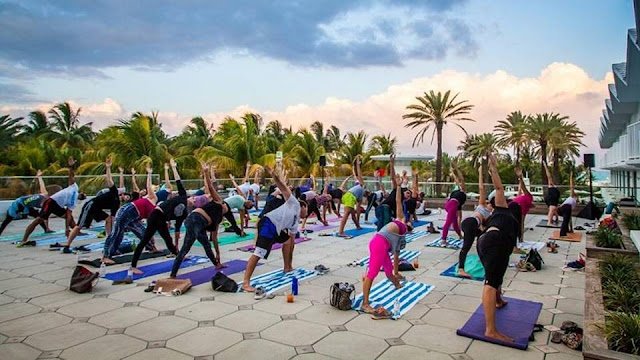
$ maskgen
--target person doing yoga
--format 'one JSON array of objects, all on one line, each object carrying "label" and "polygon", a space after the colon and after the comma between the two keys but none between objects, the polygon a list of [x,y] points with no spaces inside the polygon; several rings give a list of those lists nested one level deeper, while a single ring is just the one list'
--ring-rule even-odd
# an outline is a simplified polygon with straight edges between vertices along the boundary
[{"label": "person doing yoga", "polygon": [[492,215],[486,220],[486,230],[477,240],[477,251],[485,271],[485,279],[482,294],[482,303],[485,316],[485,336],[507,342],[512,342],[513,339],[499,331],[496,326],[496,311],[508,303],[501,298],[501,287],[504,275],[509,264],[509,258],[517,242],[516,237],[519,230],[518,223],[509,209],[505,195],[504,188],[497,170],[497,161],[493,153],[489,160],[490,177],[496,190],[495,205]]},{"label": "person doing yoga", "polygon": [[553,177],[545,161],[543,163],[548,184],[548,188],[547,195],[544,200],[548,208],[547,221],[547,225],[551,226],[558,221],[557,212],[557,207],[558,207],[561,194],[554,182]]},{"label": "person doing yoga", "polygon": [[452,165],[451,174],[458,188],[451,193],[445,204],[445,210],[447,214],[442,231],[441,242],[443,246],[447,246],[447,240],[449,229],[452,225],[454,230],[460,238],[463,238],[460,228],[460,224],[463,204],[465,204],[467,197],[465,191],[465,183],[461,173],[457,169],[453,163]]},{"label": "person doing yoga", "polygon": [[[329,226],[329,225],[326,219],[326,207],[329,201],[331,201],[331,196],[328,192],[328,184],[326,184],[322,194],[317,194],[314,190],[310,190],[306,192],[302,193],[301,200],[304,200],[307,204],[307,216],[302,219],[302,224],[301,228],[304,229],[306,228],[306,224],[309,217],[312,213],[316,215],[317,220],[321,222],[325,226]],[[320,212],[320,207],[323,207],[323,213]]]},{"label": "person doing yoga", "polygon": [[[48,197],[48,193],[42,177],[42,171],[38,169],[35,180],[38,182],[39,188],[39,193],[37,194],[22,196],[12,202],[7,211],[5,218],[0,226],[0,235],[13,220],[18,220],[28,216],[38,218],[43,204]],[[40,223],[40,225],[46,233],[50,233],[54,231],[48,228],[48,219]]]},{"label": "person doing yoga", "polygon": [[464,236],[463,246],[459,253],[458,272],[458,276],[465,278],[472,278],[465,270],[465,264],[468,253],[472,246],[477,236],[479,236],[484,228],[484,222],[491,216],[491,211],[487,205],[486,191],[484,185],[484,178],[482,165],[479,170],[479,204],[475,209],[473,214],[463,220],[461,226]]},{"label": "person doing yoga", "polygon": [[571,220],[572,218],[572,210],[576,207],[577,203],[577,195],[575,192],[574,185],[573,172],[570,175],[570,195],[557,209],[557,215],[562,217],[562,222],[560,232],[560,237],[566,237],[568,233],[573,233],[573,228]]},{"label": "person doing yoga", "polygon": [[383,200],[385,199],[386,193],[381,181],[380,172],[376,171],[374,174],[374,176],[378,190],[371,192],[367,198],[367,206],[364,213],[364,219],[367,223],[369,218],[369,213],[372,208],[374,208],[374,213],[378,206],[382,205]]},{"label": "person doing yoga", "polygon": [[272,247],[276,243],[283,243],[282,249],[284,265],[283,272],[289,272],[293,270],[292,262],[294,247],[294,239],[298,229],[300,219],[306,217],[307,211],[306,203],[295,198],[288,186],[281,179],[271,168],[265,167],[266,171],[273,179],[285,201],[285,203],[267,213],[259,220],[257,228],[257,238],[254,252],[249,258],[244,275],[242,289],[247,292],[255,292],[255,288],[251,286],[250,281],[252,275],[259,260],[268,258]]},{"label": "person doing yoga", "polygon": [[519,221],[520,229],[518,233],[518,239],[521,243],[524,239],[524,225],[526,216],[531,209],[535,207],[533,204],[533,197],[529,190],[524,182],[522,169],[518,167],[515,170],[519,185],[519,194],[515,197],[512,200],[509,204],[510,209],[512,209],[517,220]]},{"label": "person doing yoga", "polygon": [[[376,233],[369,243],[369,256],[370,260],[368,270],[363,282],[363,300],[361,310],[379,317],[389,317],[388,312],[383,308],[373,309],[369,302],[369,297],[373,281],[377,276],[382,267],[389,281],[393,283],[397,289],[402,287],[400,280],[403,277],[398,273],[399,253],[406,245],[406,241],[405,236],[407,232],[412,230],[405,223],[402,208],[402,193],[401,189],[402,179],[399,175],[396,175],[396,213],[399,214],[399,218],[393,220]],[[393,264],[390,257],[391,252],[394,258]]]},{"label": "person doing yoga", "polygon": [[344,232],[346,224],[350,216],[357,229],[361,229],[359,221],[360,207],[365,192],[364,185],[364,181],[361,170],[361,156],[357,155],[353,164],[353,175],[358,181],[358,183],[349,189],[342,197],[342,203],[344,206],[344,213],[340,222],[338,233],[338,237],[349,237]]}]

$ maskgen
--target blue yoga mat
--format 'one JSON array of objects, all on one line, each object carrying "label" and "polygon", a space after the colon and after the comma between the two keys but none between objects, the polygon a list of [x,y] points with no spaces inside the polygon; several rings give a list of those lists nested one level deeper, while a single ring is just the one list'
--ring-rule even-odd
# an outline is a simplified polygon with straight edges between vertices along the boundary
[{"label": "blue yoga mat", "polygon": [[[83,245],[83,247],[91,251],[94,251],[103,250],[105,243],[104,239],[103,241],[96,242],[88,244]],[[129,238],[125,237],[122,241],[120,245],[121,248],[124,245],[130,246],[133,240]]]},{"label": "blue yoga mat", "polygon": [[[38,245],[45,245],[58,243],[64,245],[67,241],[67,237],[63,232],[63,234],[45,238],[35,239]],[[84,230],[85,235],[79,235],[74,239],[80,241],[84,240],[97,239],[98,234],[92,231],[88,231]]]},{"label": "blue yoga mat", "polygon": [[[42,232],[37,233],[35,232],[30,235],[30,240],[40,240],[62,235],[63,237],[66,233],[62,230],[59,230],[52,233],[46,233]],[[11,241],[21,241],[24,235],[24,232],[19,233],[0,236],[0,242]]]},{"label": "blue yoga mat", "polygon": [[417,227],[427,225],[433,222],[430,221],[418,220],[417,221],[413,221],[412,224],[415,227],[413,228]]},{"label": "blue yoga mat", "polygon": [[[376,284],[371,288],[370,295],[370,305],[374,308],[381,306],[392,314],[396,299],[399,299],[400,307],[400,311],[397,317],[399,318],[410,310],[417,302],[423,298],[434,289],[433,285],[416,282],[404,282],[402,289],[396,289],[394,285],[387,279]],[[355,310],[359,310],[362,304],[363,298],[363,294],[359,294],[355,299],[352,308]]]},{"label": "blue yoga mat", "polygon": [[[317,272],[308,270],[301,268],[297,268],[290,272],[286,273],[281,270],[277,270],[260,275],[252,278],[250,282],[251,286],[256,287],[263,287],[268,295],[269,294],[292,284],[292,280],[295,276],[300,281],[308,279],[317,276]],[[239,283],[240,287],[243,283]]]},{"label": "blue yoga mat", "polygon": [[[172,259],[138,267],[144,274],[133,274],[133,280],[135,280],[164,273],[170,272],[174,263],[174,259]],[[196,256],[192,256],[183,261],[180,268],[184,268],[200,264],[209,262],[208,257]],[[106,274],[104,278],[111,280],[123,280],[126,278],[128,270],[123,270]]]},{"label": "blue yoga mat", "polygon": [[485,318],[482,304],[480,304],[464,326],[456,331],[458,335],[519,349],[526,350],[528,346],[530,336],[533,332],[534,326],[537,322],[543,304],[535,302],[512,298],[504,298],[508,303],[505,307],[496,310],[496,324],[498,331],[514,339],[514,342],[505,342],[490,338],[484,337],[485,329]]},{"label": "blue yoga mat", "polygon": [[448,245],[444,246],[441,244],[441,240],[442,239],[438,238],[432,241],[425,244],[425,246],[430,247],[435,247],[453,249],[461,249],[463,244],[463,241],[459,239],[450,236],[448,237],[447,238],[447,244]]},{"label": "blue yoga mat", "polygon": [[[471,275],[471,280],[481,281],[485,281],[485,274],[484,269],[482,265],[478,256],[473,254],[467,256],[465,263],[465,271]],[[439,275],[446,276],[460,278],[458,275],[458,263],[456,263],[444,271]]]},{"label": "blue yoga mat", "polygon": [[247,262],[243,260],[231,260],[231,261],[223,263],[228,267],[218,270],[213,266],[182,274],[177,275],[176,278],[181,279],[190,279],[193,287],[204,283],[210,282],[212,277],[218,272],[221,272],[226,275],[231,275],[245,270],[246,268]]},{"label": "blue yoga mat", "polygon": [[376,232],[376,228],[364,227],[360,228],[362,229],[352,229],[346,230],[343,232],[347,235],[354,237],[365,234],[373,232]]}]

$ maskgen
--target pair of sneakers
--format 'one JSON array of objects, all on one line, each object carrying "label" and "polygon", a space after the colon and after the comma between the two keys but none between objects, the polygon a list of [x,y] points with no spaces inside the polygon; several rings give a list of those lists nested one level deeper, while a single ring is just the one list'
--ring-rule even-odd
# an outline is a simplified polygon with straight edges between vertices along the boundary
[{"label": "pair of sneakers", "polygon": [[266,289],[262,287],[258,287],[255,289],[254,298],[256,300],[260,300],[266,298],[271,299],[275,297],[275,294],[271,293],[272,294],[267,294]]},{"label": "pair of sneakers", "polygon": [[330,269],[321,264],[315,266],[314,270],[320,275],[324,275],[329,272]]}]

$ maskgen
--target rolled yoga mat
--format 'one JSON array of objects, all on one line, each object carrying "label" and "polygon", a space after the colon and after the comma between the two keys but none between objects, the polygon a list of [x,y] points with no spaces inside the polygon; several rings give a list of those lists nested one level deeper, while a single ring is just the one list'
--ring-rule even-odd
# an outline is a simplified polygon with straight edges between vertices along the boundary
[{"label": "rolled yoga mat", "polygon": [[[231,260],[231,261],[223,263],[226,267],[219,270],[212,266],[205,268],[182,274],[177,275],[176,278],[181,279],[190,279],[193,286],[196,286],[205,283],[210,282],[212,277],[217,273],[221,272],[226,275],[230,275],[246,270],[247,261],[243,260]],[[263,265],[258,263],[257,266]]]},{"label": "rolled yoga mat", "polygon": [[[471,276],[471,280],[481,281],[485,281],[485,273],[484,268],[480,260],[478,255],[472,254],[468,254],[465,263],[465,271]],[[450,277],[463,278],[458,276],[458,262],[457,262],[440,274],[442,276],[448,276]]]},{"label": "rolled yoga mat", "polygon": [[485,318],[482,303],[475,311],[464,326],[456,331],[458,335],[522,350],[526,350],[528,346],[529,340],[542,308],[542,303],[535,302],[512,298],[503,298],[509,303],[505,306],[496,310],[496,326],[499,332],[514,339],[514,342],[505,342],[485,336]]},{"label": "rolled yoga mat", "polygon": [[[143,252],[140,257],[140,260],[144,260],[154,258],[162,257],[166,256],[170,254],[169,250],[165,249],[157,253],[147,252]],[[119,264],[130,263],[133,257],[133,254],[127,254],[125,255],[115,256],[110,259],[116,262],[115,264],[107,265],[108,266]],[[93,260],[79,260],[78,263],[95,267],[100,269],[102,258],[98,258]]]},{"label": "rolled yoga mat", "polygon": [[[256,249],[255,244],[249,244],[251,245],[246,245],[238,248],[236,249],[245,252],[252,252]],[[297,244],[311,240],[311,238],[295,238],[294,243]],[[274,243],[272,246],[271,251],[275,250],[280,249],[283,247],[283,243]]]},{"label": "rolled yoga mat", "polygon": [[554,231],[550,237],[548,238],[551,240],[563,241],[574,242],[580,242],[582,239],[582,233],[579,232],[567,233],[567,236],[563,237],[560,236],[560,231],[558,230],[559,231]]},{"label": "rolled yoga mat", "polygon": [[[268,295],[285,287],[290,286],[294,277],[299,281],[300,281],[312,278],[318,275],[315,271],[307,270],[303,268],[297,268],[292,271],[286,273],[282,270],[277,270],[253,277],[250,282],[251,286],[256,287],[262,287]],[[237,284],[240,286],[243,284],[239,283]]]},{"label": "rolled yoga mat", "polygon": [[552,225],[548,225],[547,221],[546,219],[542,219],[536,226],[536,227],[551,228],[558,228],[558,230],[561,226],[561,223],[559,222],[554,224],[553,222]]},{"label": "rolled yoga mat", "polygon": [[453,249],[461,249],[464,241],[450,236],[448,237],[447,238],[447,242],[446,246],[442,245],[441,240],[441,238],[438,238],[432,241],[425,244],[425,246],[430,247],[435,247]]},{"label": "rolled yoga mat", "polygon": [[[434,289],[433,285],[416,282],[404,282],[402,289],[396,289],[394,285],[387,279],[376,284],[371,288],[370,295],[370,305],[374,308],[381,306],[385,308],[389,313],[393,313],[395,302],[398,298],[400,306],[400,311],[396,318],[400,317],[409,311],[417,302],[423,298]],[[359,310],[362,304],[363,298],[363,294],[358,294],[353,303],[352,309]]]},{"label": "rolled yoga mat", "polygon": [[[136,280],[147,277],[170,272],[174,263],[174,259],[171,259],[139,267],[137,268],[143,272],[143,274],[133,274],[133,280]],[[191,256],[182,262],[180,268],[184,268],[209,262],[208,257],[198,256]],[[104,278],[111,280],[122,280],[126,279],[128,270],[123,270],[106,274]]]}]

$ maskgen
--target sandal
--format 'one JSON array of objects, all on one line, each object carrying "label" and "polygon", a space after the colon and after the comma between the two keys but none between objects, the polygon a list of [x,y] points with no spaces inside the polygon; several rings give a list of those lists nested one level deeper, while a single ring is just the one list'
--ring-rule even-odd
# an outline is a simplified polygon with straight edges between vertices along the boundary
[{"label": "sandal", "polygon": [[390,319],[392,318],[392,314],[387,310],[383,307],[379,307],[374,310],[374,312],[370,315],[372,315],[372,319],[376,320],[385,319]]}]

